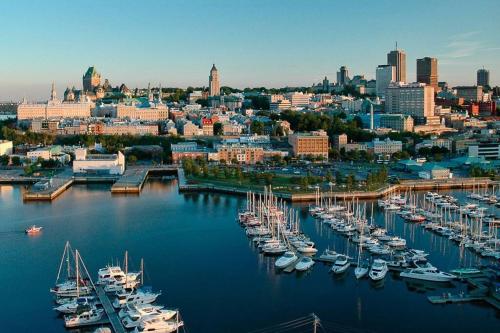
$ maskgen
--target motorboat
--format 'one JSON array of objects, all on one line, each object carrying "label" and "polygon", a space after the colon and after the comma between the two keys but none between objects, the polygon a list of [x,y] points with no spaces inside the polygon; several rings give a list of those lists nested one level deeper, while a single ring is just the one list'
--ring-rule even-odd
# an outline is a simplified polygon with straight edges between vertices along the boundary
[{"label": "motorboat", "polygon": [[107,284],[112,282],[116,280],[120,280],[125,279],[126,276],[124,271],[123,271],[121,267],[117,266],[107,266],[98,270],[98,279],[96,283],[99,284]]},{"label": "motorboat", "polygon": [[312,258],[305,256],[307,257],[302,257],[297,263],[294,268],[298,271],[305,271],[311,268],[315,263],[312,259]]},{"label": "motorboat", "polygon": [[172,319],[178,312],[174,310],[156,310],[151,313],[143,315],[137,314],[133,316],[128,316],[122,319],[122,324],[127,328],[133,328],[139,326],[141,322],[146,321],[153,318],[157,319],[168,320]]},{"label": "motorboat", "polygon": [[354,272],[356,279],[360,279],[364,277],[369,271],[369,267],[366,263],[360,262],[358,266],[355,268]]},{"label": "motorboat", "polygon": [[419,267],[417,268],[409,269],[402,272],[400,274],[401,277],[422,280],[440,282],[447,282],[452,280],[456,278],[456,276],[449,273],[444,272],[440,271],[435,267]]},{"label": "motorboat", "polygon": [[161,292],[156,293],[152,292],[150,288],[144,288],[144,287],[134,292],[130,293],[124,292],[117,294],[117,298],[113,302],[113,306],[116,308],[120,308],[124,307],[127,303],[140,304],[148,304],[154,302],[159,295],[161,295]]},{"label": "motorboat", "polygon": [[117,279],[112,280],[106,283],[104,290],[106,292],[120,292],[127,289],[133,289],[137,287],[139,285],[140,281],[141,280],[137,278],[142,274],[139,272],[135,272],[131,273],[126,273],[125,277],[121,277]]},{"label": "motorboat", "polygon": [[163,306],[159,305],[143,304],[138,304],[128,303],[122,308],[121,308],[118,314],[121,319],[125,318],[125,317],[129,316],[133,317],[136,313],[141,315],[142,316],[146,316],[144,315],[150,314],[157,310],[163,309]]},{"label": "motorboat", "polygon": [[339,255],[335,261],[331,268],[331,271],[336,274],[340,274],[346,272],[350,265],[349,259],[347,256],[343,255]]},{"label": "motorboat", "polygon": [[89,310],[74,314],[70,315],[66,315],[64,318],[65,323],[65,327],[78,327],[78,326],[91,324],[100,321],[104,313],[104,309],[98,309],[94,307]]},{"label": "motorboat", "polygon": [[386,261],[381,259],[375,259],[372,264],[371,268],[369,272],[369,277],[374,281],[378,281],[384,279],[388,271],[388,269]]},{"label": "motorboat", "polygon": [[391,251],[390,247],[386,245],[376,244],[368,247],[368,251],[374,254],[379,255],[386,255],[391,253]]},{"label": "motorboat", "polygon": [[280,257],[275,261],[275,267],[279,269],[282,269],[290,265],[299,259],[293,251],[287,251]]},{"label": "motorboat", "polygon": [[90,297],[79,297],[71,301],[54,308],[57,311],[66,314],[75,313],[81,309],[86,307],[90,307],[90,305],[95,303],[94,302],[95,298],[92,296],[88,296]]},{"label": "motorboat", "polygon": [[458,268],[460,269],[455,269],[450,272],[452,273],[459,277],[467,277],[473,275],[477,275],[482,273],[482,271],[478,269],[474,268]]},{"label": "motorboat", "polygon": [[317,253],[318,250],[314,247],[314,243],[312,242],[303,242],[297,246],[297,251],[304,254],[313,254]]},{"label": "motorboat", "polygon": [[161,318],[157,317],[151,317],[153,318],[148,318],[144,320],[141,320],[140,324],[137,326],[133,332],[138,333],[145,332],[168,333],[176,331],[178,328],[184,326],[182,321],[169,320],[165,320]]},{"label": "motorboat", "polygon": [[334,262],[340,254],[336,252],[336,251],[328,249],[325,249],[324,251],[319,257],[320,260],[330,262]]},{"label": "motorboat", "polygon": [[398,237],[393,237],[387,244],[388,246],[393,247],[405,247],[406,245],[406,240],[402,238]]},{"label": "motorboat", "polygon": [[28,234],[36,234],[40,232],[43,228],[44,227],[38,226],[38,227],[35,225],[30,226],[29,228],[25,229],[25,233]]}]

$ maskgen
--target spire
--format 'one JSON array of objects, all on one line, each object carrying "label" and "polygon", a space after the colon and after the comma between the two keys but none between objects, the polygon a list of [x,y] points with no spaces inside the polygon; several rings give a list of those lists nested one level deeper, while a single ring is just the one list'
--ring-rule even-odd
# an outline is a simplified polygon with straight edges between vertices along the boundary
[{"label": "spire", "polygon": [[151,91],[150,83],[148,83],[148,100],[149,102],[153,102],[153,95]]},{"label": "spire", "polygon": [[158,104],[161,104],[162,100],[161,98],[162,96],[162,88],[161,83],[159,83],[159,87],[158,98]]}]

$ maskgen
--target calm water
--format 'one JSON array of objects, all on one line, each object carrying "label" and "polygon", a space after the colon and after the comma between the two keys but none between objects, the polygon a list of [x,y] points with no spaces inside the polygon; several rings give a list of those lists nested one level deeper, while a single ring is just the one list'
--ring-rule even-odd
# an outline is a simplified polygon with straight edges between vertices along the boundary
[{"label": "calm water", "polygon": [[[317,263],[312,271],[304,274],[281,274],[274,272],[273,259],[259,255],[235,220],[238,208],[244,203],[244,198],[217,194],[201,194],[179,195],[175,183],[148,182],[140,196],[111,196],[108,185],[74,186],[52,203],[22,203],[22,186],[0,186],[0,280],[2,305],[0,331],[35,332],[64,332],[63,322],[52,309],[53,305],[49,289],[55,281],[61,254],[66,240],[79,250],[89,270],[95,276],[97,269],[113,261],[122,260],[124,251],[129,250],[129,264],[138,269],[141,256],[145,259],[146,282],[163,292],[158,303],[171,307],[179,307],[189,332],[248,332],[316,312],[321,319],[378,332],[473,332],[500,332],[500,315],[490,307],[474,304],[435,306],[427,302],[426,295],[442,293],[429,284],[410,284],[392,275],[387,277],[383,285],[375,285],[367,279],[356,282],[352,270],[344,277],[338,278],[328,274],[328,266]],[[461,263],[475,263],[478,259],[468,251],[461,253],[454,244],[417,226],[405,224],[398,218],[387,223],[389,229],[406,238],[409,246],[430,251],[430,261],[442,270],[454,269]],[[344,239],[307,215],[307,206],[298,206],[302,211],[302,229],[314,240],[321,251],[328,246],[355,255],[356,248],[347,246]],[[31,223],[44,226],[42,235],[27,237],[22,230]],[[456,283],[445,290],[455,292],[464,286]],[[385,224],[383,216],[376,212],[377,223]]]}]

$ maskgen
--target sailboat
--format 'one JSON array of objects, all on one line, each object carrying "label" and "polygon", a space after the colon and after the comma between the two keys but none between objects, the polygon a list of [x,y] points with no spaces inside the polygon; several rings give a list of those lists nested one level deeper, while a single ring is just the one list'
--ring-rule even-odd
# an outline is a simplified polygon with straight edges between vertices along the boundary
[{"label": "sailboat", "polygon": [[[79,268],[79,264],[80,258],[77,251],[73,252],[69,243],[70,242],[66,242],[59,268],[58,273],[54,287],[50,289],[50,292],[54,293],[57,298],[78,297],[90,294],[91,290],[91,286],[89,284],[90,279],[88,278],[82,278]],[[62,282],[59,282],[62,272],[64,262],[66,262],[66,280]],[[74,259],[75,269],[75,275],[72,277],[71,263],[71,259]],[[89,276],[87,271],[87,277]]]},{"label": "sailboat", "polygon": [[357,266],[354,271],[356,279],[359,279],[365,276],[368,272],[368,266],[361,260],[362,254],[364,228],[363,227],[363,222],[361,225],[360,240],[358,246],[358,251]]}]

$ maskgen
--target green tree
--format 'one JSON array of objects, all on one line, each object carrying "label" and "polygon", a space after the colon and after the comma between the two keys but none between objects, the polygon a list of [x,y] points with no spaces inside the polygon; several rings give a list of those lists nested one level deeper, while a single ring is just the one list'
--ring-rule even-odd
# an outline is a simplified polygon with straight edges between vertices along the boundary
[{"label": "green tree", "polygon": [[263,122],[254,120],[255,121],[252,121],[250,128],[251,133],[259,135],[262,135],[264,132],[264,124]]},{"label": "green tree", "polygon": [[131,154],[129,155],[128,155],[127,159],[129,164],[133,164],[132,165],[136,164],[138,159],[137,156],[136,156],[132,154]]},{"label": "green tree", "polygon": [[219,122],[216,122],[213,126],[214,135],[218,136],[223,135],[223,124]]},{"label": "green tree", "polygon": [[9,164],[9,161],[10,159],[8,155],[1,155],[0,158],[0,165],[4,165],[5,166]]}]

